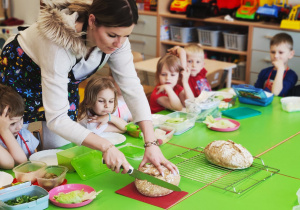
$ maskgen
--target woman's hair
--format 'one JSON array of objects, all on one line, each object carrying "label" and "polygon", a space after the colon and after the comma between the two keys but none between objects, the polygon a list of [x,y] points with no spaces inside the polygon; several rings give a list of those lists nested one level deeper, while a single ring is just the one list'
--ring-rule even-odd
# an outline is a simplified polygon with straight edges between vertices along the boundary
[{"label": "woman's hair", "polygon": [[115,111],[118,104],[117,93],[117,91],[112,81],[107,77],[100,77],[95,75],[91,77],[91,78],[88,82],[85,88],[83,101],[80,103],[78,111],[78,120],[80,120],[84,118],[87,114],[88,113],[94,113],[93,108],[93,107],[97,101],[97,96],[100,91],[107,89],[111,89],[114,93],[114,107],[112,113]]},{"label": "woman's hair", "polygon": [[2,115],[3,112],[7,105],[9,108],[7,114],[10,118],[15,117],[23,116],[25,107],[23,98],[11,87],[0,84],[0,114]]},{"label": "woman's hair", "polygon": [[93,14],[95,17],[95,24],[98,28],[99,26],[114,27],[128,27],[133,24],[137,24],[138,18],[138,11],[137,6],[135,0],[93,0],[92,4],[81,3],[84,1],[75,1],[71,3],[68,7],[72,12],[78,12],[79,16],[78,21],[81,22],[85,22],[90,14]]},{"label": "woman's hair", "polygon": [[166,65],[166,66],[170,72],[180,72],[185,69],[181,66],[181,64],[180,60],[177,56],[170,54],[166,54],[166,55],[160,58],[157,64],[156,77],[155,76],[157,84],[159,84],[159,77],[162,71],[163,66]]}]

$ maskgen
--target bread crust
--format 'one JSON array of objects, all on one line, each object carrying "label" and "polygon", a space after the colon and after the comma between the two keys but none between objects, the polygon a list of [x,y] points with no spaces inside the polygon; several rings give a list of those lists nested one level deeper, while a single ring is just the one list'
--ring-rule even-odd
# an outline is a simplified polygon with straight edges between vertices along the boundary
[{"label": "bread crust", "polygon": [[253,158],[250,152],[241,145],[237,144],[230,140],[224,141],[226,140],[216,140],[207,145],[204,150],[204,153],[208,161],[216,165],[231,169],[243,169],[247,168],[251,166],[253,162]]},{"label": "bread crust", "polygon": [[[155,197],[164,196],[169,194],[173,192],[172,190],[156,185],[155,185],[151,183],[146,180],[142,180],[136,179],[134,183],[138,191],[142,194],[149,197]],[[156,167],[152,164],[148,164],[146,165],[139,170],[142,172],[151,175],[162,180],[178,186],[180,181],[180,175],[178,174],[175,175],[166,168],[167,167],[162,166],[164,171],[164,177],[162,177]]]}]

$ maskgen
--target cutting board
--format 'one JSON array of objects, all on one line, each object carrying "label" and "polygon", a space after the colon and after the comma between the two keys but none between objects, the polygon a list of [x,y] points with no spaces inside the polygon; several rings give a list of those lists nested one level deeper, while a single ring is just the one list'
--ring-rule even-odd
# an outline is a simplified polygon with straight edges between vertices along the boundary
[{"label": "cutting board", "polygon": [[177,192],[175,191],[169,194],[169,195],[158,197],[148,197],[143,195],[139,193],[135,186],[134,182],[133,182],[119,190],[116,191],[116,193],[120,194],[133,199],[147,203],[161,208],[166,209],[170,207],[176,203],[178,201],[188,194],[188,192],[180,191],[182,192]]},{"label": "cutting board", "polygon": [[250,108],[244,107],[240,107],[238,108],[231,109],[223,111],[222,110],[222,115],[235,119],[243,119],[259,115],[261,114],[261,112],[257,110]]}]

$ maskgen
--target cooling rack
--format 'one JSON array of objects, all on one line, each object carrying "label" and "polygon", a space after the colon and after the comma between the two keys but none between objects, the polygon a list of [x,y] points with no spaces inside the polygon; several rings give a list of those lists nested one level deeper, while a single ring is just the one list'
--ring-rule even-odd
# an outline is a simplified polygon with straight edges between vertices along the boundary
[{"label": "cooling rack", "polygon": [[247,190],[264,181],[281,170],[274,168],[265,165],[262,159],[254,157],[255,158],[252,166],[246,169],[239,169],[237,170],[229,169],[212,164],[206,160],[205,156],[203,152],[203,148],[199,147],[187,151],[179,155],[174,156],[173,158],[169,159],[172,163],[176,164],[180,172],[181,176],[189,179],[216,187],[228,191],[238,194],[240,194]]}]

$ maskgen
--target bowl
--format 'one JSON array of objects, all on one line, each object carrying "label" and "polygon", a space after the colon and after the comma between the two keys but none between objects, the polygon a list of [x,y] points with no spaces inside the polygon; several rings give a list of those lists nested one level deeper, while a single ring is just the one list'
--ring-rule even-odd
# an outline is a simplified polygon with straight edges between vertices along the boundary
[{"label": "bowl", "polygon": [[286,97],[281,99],[282,108],[284,111],[291,112],[300,111],[300,97]]},{"label": "bowl", "polygon": [[48,166],[44,169],[44,173],[43,177],[41,177],[37,178],[38,185],[41,187],[42,187],[48,191],[55,187],[60,185],[64,181],[68,168],[64,166],[54,165],[50,166]]},{"label": "bowl", "polygon": [[32,181],[30,182],[33,183],[37,180],[37,178],[44,176],[44,170],[47,165],[45,162],[39,161],[28,161],[26,162],[21,164],[13,168],[13,171],[18,182]]}]

